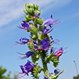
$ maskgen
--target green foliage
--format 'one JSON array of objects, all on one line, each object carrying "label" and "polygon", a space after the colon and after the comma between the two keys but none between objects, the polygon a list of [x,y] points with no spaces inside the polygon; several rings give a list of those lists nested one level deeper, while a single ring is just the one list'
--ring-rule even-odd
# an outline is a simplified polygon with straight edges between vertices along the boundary
[{"label": "green foliage", "polygon": [[7,70],[1,66],[0,67],[0,77],[4,75]]},{"label": "green foliage", "polygon": [[79,73],[78,75],[73,77],[73,79],[79,79]]},{"label": "green foliage", "polygon": [[40,66],[36,65],[33,70],[32,74],[33,74],[35,78],[38,78],[38,76],[41,71],[41,70]]},{"label": "green foliage", "polygon": [[56,75],[55,74],[51,74],[50,78],[48,79],[57,79],[60,74],[64,72],[62,71],[60,72]]},{"label": "green foliage", "polygon": [[10,76],[10,74],[8,74],[5,76],[6,71],[7,71],[4,67],[0,66],[0,79],[11,79]]},{"label": "green foliage", "polygon": [[56,67],[57,67],[59,62],[59,58],[57,58],[54,54],[53,56],[52,54],[48,56],[46,60],[48,62],[52,61],[55,68]]},{"label": "green foliage", "polygon": [[7,69],[1,66],[0,67],[0,79],[18,79],[18,76],[17,75],[13,75],[13,78],[12,78],[10,73],[7,74]]}]

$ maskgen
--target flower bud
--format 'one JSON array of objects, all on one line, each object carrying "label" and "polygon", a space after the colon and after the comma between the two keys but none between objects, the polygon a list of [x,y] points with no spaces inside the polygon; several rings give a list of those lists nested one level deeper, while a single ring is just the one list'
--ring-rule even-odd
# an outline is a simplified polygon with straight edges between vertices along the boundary
[{"label": "flower bud", "polygon": [[33,3],[33,8],[37,10],[39,9],[38,5],[34,4]]},{"label": "flower bud", "polygon": [[33,15],[34,13],[34,9],[32,8],[27,8],[26,10],[28,14]]},{"label": "flower bud", "polygon": [[29,3],[27,4],[25,4],[25,8],[33,8],[33,4]]}]

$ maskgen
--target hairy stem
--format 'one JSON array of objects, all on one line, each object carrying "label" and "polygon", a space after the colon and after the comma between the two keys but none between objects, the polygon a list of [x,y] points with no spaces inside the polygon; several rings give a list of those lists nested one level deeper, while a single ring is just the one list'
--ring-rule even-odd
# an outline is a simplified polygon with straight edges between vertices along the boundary
[{"label": "hairy stem", "polygon": [[47,63],[45,59],[46,55],[46,52],[43,51],[41,55],[41,58],[43,67],[43,71],[45,76],[48,77],[48,70]]}]

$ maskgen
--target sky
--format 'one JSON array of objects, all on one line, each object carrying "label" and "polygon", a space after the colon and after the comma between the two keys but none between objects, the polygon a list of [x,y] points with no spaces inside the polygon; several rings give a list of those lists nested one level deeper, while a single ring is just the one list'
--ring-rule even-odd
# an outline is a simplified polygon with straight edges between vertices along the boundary
[{"label": "sky", "polygon": [[[76,62],[78,68],[79,66],[79,0],[1,0],[0,3],[0,64],[8,69],[8,71],[16,72],[20,72],[20,70],[19,65],[23,64],[27,61],[25,60],[21,60],[18,55],[17,52],[22,52],[24,53],[28,51],[28,50],[27,46],[21,46],[16,44],[16,42],[19,38],[24,37],[29,37],[29,34],[25,32],[25,31],[18,28],[17,26],[20,26],[21,23],[24,19],[24,8],[25,3],[34,3],[39,5],[41,10],[41,16],[45,19],[46,19],[50,18],[51,14],[53,15],[53,19],[57,19],[59,20],[59,24],[54,25],[53,28],[54,28],[50,35],[52,35],[54,39],[58,39],[60,41],[57,43],[58,47],[64,47],[64,50],[65,52],[60,59],[60,62],[58,68],[59,68],[64,71],[58,79],[73,79],[73,76],[77,75],[75,65],[73,61],[74,59]],[[49,70],[54,69],[51,67],[49,67]],[[26,78],[28,79],[27,76]],[[22,79],[24,79],[23,77]],[[79,72],[79,69],[78,70]]]}]

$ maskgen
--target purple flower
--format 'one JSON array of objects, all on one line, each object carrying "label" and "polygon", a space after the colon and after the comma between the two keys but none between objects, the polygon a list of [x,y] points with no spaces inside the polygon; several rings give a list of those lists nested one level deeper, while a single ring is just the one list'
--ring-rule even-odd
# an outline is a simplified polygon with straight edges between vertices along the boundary
[{"label": "purple flower", "polygon": [[59,70],[55,69],[54,72],[56,76],[59,72]]},{"label": "purple flower", "polygon": [[25,54],[27,58],[33,55],[35,53],[31,51],[29,51]]},{"label": "purple flower", "polygon": [[20,40],[19,38],[19,42],[16,43],[20,44],[25,44],[29,42],[29,39],[25,38],[21,38]]},{"label": "purple flower", "polygon": [[53,30],[52,26],[53,24],[58,22],[58,20],[55,20],[55,21],[51,18],[48,19],[43,22],[44,29],[43,27],[42,33],[43,32],[45,34],[49,33]]},{"label": "purple flower", "polygon": [[46,77],[44,77],[44,79],[49,79]]},{"label": "purple flower", "polygon": [[50,26],[51,28],[51,24],[52,26],[55,22],[55,24],[58,23],[58,20],[53,20],[51,15],[51,18],[48,19],[43,22],[43,26]]},{"label": "purple flower", "polygon": [[28,30],[30,29],[29,23],[26,22],[26,21],[22,21],[24,22],[20,24],[23,25],[19,28],[23,29]]},{"label": "purple flower", "polygon": [[50,39],[53,40],[53,38],[54,37],[50,36]]},{"label": "purple flower", "polygon": [[35,41],[33,41],[34,45],[34,49],[37,50],[38,50],[38,43]]},{"label": "purple flower", "polygon": [[43,26],[49,26],[53,25],[54,21],[52,18],[50,18],[48,19],[43,22]]},{"label": "purple flower", "polygon": [[20,67],[22,71],[22,73],[27,74],[27,76],[30,71],[31,73],[35,65],[31,62],[29,60],[25,65],[21,65]]},{"label": "purple flower", "polygon": [[49,42],[48,38],[44,38],[44,39],[40,41],[40,43],[42,50],[48,50],[50,46],[50,40]]},{"label": "purple flower", "polygon": [[28,51],[28,52],[24,54],[20,53],[19,54],[24,56],[20,58],[23,59],[28,58],[34,54],[34,52],[30,51]]},{"label": "purple flower", "polygon": [[44,34],[50,33],[53,29],[51,28],[44,27],[42,31]]},{"label": "purple flower", "polygon": [[37,45],[37,42],[35,41],[32,42],[36,45]]},{"label": "purple flower", "polygon": [[50,53],[54,53],[54,48],[52,47],[50,51]]},{"label": "purple flower", "polygon": [[28,72],[26,72],[24,67],[23,66],[22,64],[20,67],[22,71],[22,73],[28,74],[26,73]]}]

